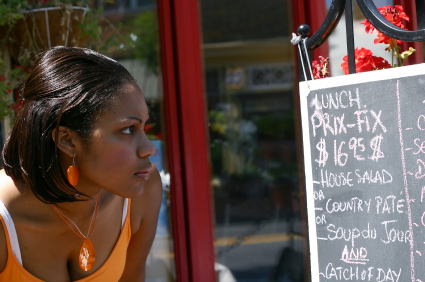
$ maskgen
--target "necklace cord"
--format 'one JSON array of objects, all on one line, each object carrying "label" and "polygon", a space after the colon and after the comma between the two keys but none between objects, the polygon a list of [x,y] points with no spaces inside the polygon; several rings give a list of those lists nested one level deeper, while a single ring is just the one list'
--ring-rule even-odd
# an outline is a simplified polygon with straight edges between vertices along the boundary
[{"label": "necklace cord", "polygon": [[[100,192],[97,198],[96,206],[96,210],[95,212],[96,216],[94,217],[94,221],[93,226],[91,230],[90,234],[88,234],[87,238],[89,238],[92,234],[94,230],[96,222],[98,209],[98,205],[100,196]],[[93,217],[92,215],[92,221],[90,222],[93,222]]]},{"label": "necklace cord", "polygon": [[[52,206],[55,211],[65,222],[75,234],[79,237],[83,239],[88,239],[92,234],[93,233],[97,217],[98,207],[99,200],[100,196],[100,192],[97,198],[95,209],[93,213],[88,232],[87,236],[84,236],[78,227],[72,220],[67,217],[62,213],[53,205]],[[80,234],[77,233],[68,222],[69,220],[76,228]],[[93,223],[93,227],[91,228],[92,223]],[[93,221],[93,217],[94,219],[94,224]]]}]

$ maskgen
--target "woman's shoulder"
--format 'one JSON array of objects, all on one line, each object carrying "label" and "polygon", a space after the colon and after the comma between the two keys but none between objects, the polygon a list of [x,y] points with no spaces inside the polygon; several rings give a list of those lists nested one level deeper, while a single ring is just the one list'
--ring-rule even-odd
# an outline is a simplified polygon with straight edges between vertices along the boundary
[{"label": "woman's shoulder", "polygon": [[140,196],[131,199],[131,219],[132,233],[136,232],[139,228],[141,226],[141,222],[145,219],[156,218],[158,215],[162,197],[162,186],[160,174],[156,168],[151,171],[150,177],[145,183],[144,192]]},{"label": "woman's shoulder", "polygon": [[[0,201],[7,205],[12,199],[18,195],[16,186],[12,179],[8,176],[6,174],[4,170],[0,170]],[[7,251],[7,244],[5,230],[2,223],[0,226],[0,273],[5,268],[7,261],[8,252]]]},{"label": "woman's shoulder", "polygon": [[132,281],[142,273],[140,270],[140,266],[145,265],[148,254],[155,237],[159,211],[162,197],[162,189],[161,178],[157,170],[153,169],[148,180],[144,183],[144,192],[139,197],[132,198],[131,203],[131,228],[132,234],[130,243],[135,248],[129,248],[127,252],[127,260],[125,269],[120,281]]},{"label": "woman's shoulder", "polygon": [[20,194],[12,178],[7,175],[4,170],[5,169],[1,169],[0,172],[0,201],[2,201],[7,207],[7,204],[15,198],[20,196]]}]

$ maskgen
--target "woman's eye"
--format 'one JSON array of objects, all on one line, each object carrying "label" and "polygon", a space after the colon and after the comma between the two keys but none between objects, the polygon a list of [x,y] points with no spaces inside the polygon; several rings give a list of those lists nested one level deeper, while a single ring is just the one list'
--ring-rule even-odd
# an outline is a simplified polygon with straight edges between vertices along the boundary
[{"label": "woman's eye", "polygon": [[132,126],[127,127],[122,130],[121,132],[125,134],[129,134],[128,135],[132,133],[134,129],[134,128],[133,124]]}]

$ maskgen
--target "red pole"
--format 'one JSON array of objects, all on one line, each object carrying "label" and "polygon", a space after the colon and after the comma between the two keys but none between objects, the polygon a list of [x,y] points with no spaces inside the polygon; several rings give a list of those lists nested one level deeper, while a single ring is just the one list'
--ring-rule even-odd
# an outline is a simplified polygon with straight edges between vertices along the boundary
[{"label": "red pole", "polygon": [[[309,0],[307,6],[307,13],[308,25],[311,27],[312,33],[316,32],[323,22],[327,14],[326,4],[326,0]],[[318,60],[318,56],[329,57],[329,45],[327,39],[323,44],[316,49],[312,51],[312,56],[313,60]]]},{"label": "red pole", "polygon": [[[171,162],[169,167],[174,166],[175,175],[184,189],[177,191],[175,202],[178,206],[173,208],[174,216],[174,235],[177,240],[176,253],[176,261],[177,267],[182,267],[182,281],[192,281],[215,282],[214,259],[214,250],[211,224],[210,193],[207,151],[207,146],[203,82],[203,73],[201,59],[201,46],[199,25],[198,0],[163,0],[158,3],[161,8],[163,28],[161,36],[167,39],[167,43],[161,40],[162,51],[163,68],[167,67],[167,80],[164,72],[164,87],[170,87],[171,95],[166,103],[172,111],[172,116],[167,117],[171,126],[173,136],[169,137],[170,153],[182,159]],[[175,99],[172,99],[172,91],[176,91]],[[182,238],[186,233],[186,244]],[[188,275],[184,272],[188,270]]]},{"label": "red pole", "polygon": [[158,0],[158,15],[160,39],[162,82],[163,86],[166,123],[166,132],[171,184],[171,195],[172,225],[174,245],[174,258],[175,260],[177,281],[189,282],[189,268],[188,247],[186,227],[186,218],[184,192],[182,166],[182,159],[180,139],[180,133],[179,118],[177,102],[177,88],[175,58],[174,54],[175,44],[173,36],[173,28],[171,5],[170,0]]},{"label": "red pole", "polygon": [[[403,11],[409,16],[410,22],[405,21],[403,23],[408,30],[418,30],[416,8],[416,2],[411,0],[394,0],[394,5],[400,5],[403,7]],[[417,51],[411,55],[406,61],[406,65],[419,64],[424,62],[423,46],[423,42],[404,42],[401,48],[401,52],[405,51],[409,49],[409,47],[413,47]],[[415,0],[418,1],[424,1],[422,0]]]}]

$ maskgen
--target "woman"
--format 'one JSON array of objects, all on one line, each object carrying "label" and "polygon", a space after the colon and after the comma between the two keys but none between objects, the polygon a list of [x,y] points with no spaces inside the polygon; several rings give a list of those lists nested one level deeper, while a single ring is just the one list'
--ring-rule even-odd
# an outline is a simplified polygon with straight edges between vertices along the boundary
[{"label": "woman", "polygon": [[22,89],[23,102],[3,151],[2,156],[4,170],[0,171],[0,213],[1,217],[0,234],[0,281],[144,281],[144,268],[146,259],[154,238],[161,199],[162,188],[159,174],[148,158],[156,151],[144,132],[144,126],[149,118],[147,106],[141,91],[128,71],[115,61],[93,51],[80,48],[55,47],[43,54],[30,74]]}]

